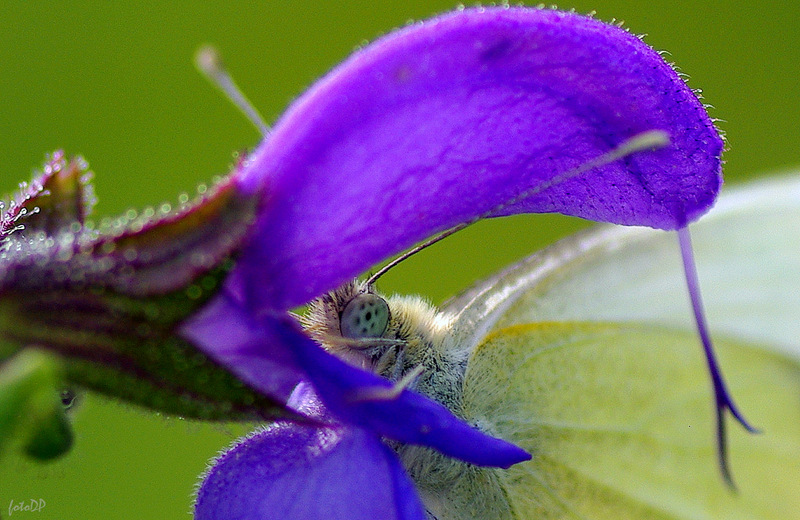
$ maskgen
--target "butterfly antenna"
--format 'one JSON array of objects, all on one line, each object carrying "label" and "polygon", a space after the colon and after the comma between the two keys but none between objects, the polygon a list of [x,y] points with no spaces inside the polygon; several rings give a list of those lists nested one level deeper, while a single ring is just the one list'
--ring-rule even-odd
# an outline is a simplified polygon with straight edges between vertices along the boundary
[{"label": "butterfly antenna", "polygon": [[735,404],[723,378],[714,350],[712,341],[707,326],[701,296],[698,278],[688,226],[677,231],[687,285],[697,330],[706,358],[713,385],[716,409],[717,450],[720,469],[723,477],[728,486],[735,491],[736,487],[729,467],[725,421],[725,411],[729,412],[749,433],[759,433],[758,429],[752,426],[744,417]]},{"label": "butterfly antenna", "polygon": [[370,285],[374,285],[375,281],[401,262],[432,245],[438,242],[480,220],[478,217],[477,219],[466,222],[453,227],[415,246],[411,249],[406,251],[399,256],[395,258],[388,263],[367,279],[366,284]]},{"label": "butterfly antenna", "polygon": [[195,56],[195,63],[199,71],[229,99],[266,138],[271,130],[262,117],[252,104],[244,95],[226,69],[217,49],[212,46],[204,46],[199,49]]},{"label": "butterfly antenna", "polygon": [[666,132],[659,130],[650,130],[635,135],[603,154],[573,169],[558,175],[539,184],[494,207],[488,211],[470,220],[453,227],[419,244],[392,260],[369,278],[366,283],[371,284],[401,262],[432,245],[479,221],[497,214],[504,209],[559,184],[581,175],[588,171],[608,164],[641,151],[658,149],[669,145],[669,137]]}]

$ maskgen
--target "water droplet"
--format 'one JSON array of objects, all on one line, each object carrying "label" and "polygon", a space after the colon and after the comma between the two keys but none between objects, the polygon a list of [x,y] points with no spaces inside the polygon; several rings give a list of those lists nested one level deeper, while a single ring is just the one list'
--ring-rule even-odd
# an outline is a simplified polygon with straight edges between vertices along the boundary
[{"label": "water droplet", "polygon": [[198,300],[203,294],[202,288],[195,284],[193,284],[186,288],[185,292],[188,298],[194,300]]},{"label": "water droplet", "polygon": [[206,276],[201,279],[200,284],[204,290],[209,291],[215,288],[217,284],[217,280],[212,276]]},{"label": "water droplet", "polygon": [[161,349],[155,347],[148,349],[147,355],[148,359],[155,362],[160,361],[162,357],[162,353]]},{"label": "water droplet", "polygon": [[110,254],[111,253],[115,250],[116,246],[114,242],[110,240],[103,242],[100,248],[100,253],[104,255]]},{"label": "water droplet", "polygon": [[109,257],[102,257],[97,262],[97,266],[101,272],[106,272],[110,270],[114,267],[114,261]]},{"label": "water droplet", "polygon": [[152,329],[150,325],[146,323],[141,323],[136,326],[136,332],[138,336],[143,337],[149,336],[151,333]]},{"label": "water droplet", "polygon": [[76,403],[77,398],[77,394],[74,390],[70,389],[65,389],[60,392],[60,399],[63,407],[66,411],[73,407]]},{"label": "water droplet", "polygon": [[66,262],[70,260],[73,256],[73,251],[69,248],[62,248],[56,252],[56,260],[59,262]]},{"label": "water droplet", "polygon": [[145,315],[150,319],[155,320],[160,316],[161,312],[159,308],[156,304],[152,303],[148,303],[144,308]]},{"label": "water droplet", "polygon": [[137,259],[138,255],[137,251],[133,248],[126,248],[123,252],[123,257],[126,261],[131,262],[135,261]]},{"label": "water droplet", "polygon": [[189,260],[192,266],[197,267],[205,267],[210,264],[213,260],[210,256],[199,252],[196,252],[191,255]]},{"label": "water droplet", "polygon": [[140,232],[143,228],[146,222],[142,220],[138,220],[130,224],[129,228],[132,232],[136,233]]}]

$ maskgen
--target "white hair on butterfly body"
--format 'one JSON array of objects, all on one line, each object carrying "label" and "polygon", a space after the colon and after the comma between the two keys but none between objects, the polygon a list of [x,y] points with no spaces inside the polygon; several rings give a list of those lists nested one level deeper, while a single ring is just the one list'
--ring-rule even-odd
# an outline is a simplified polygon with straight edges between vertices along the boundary
[{"label": "white hair on butterfly body", "polygon": [[[369,283],[354,280],[311,302],[307,314],[299,317],[309,335],[330,352],[357,367],[373,372],[436,401],[473,426],[491,435],[496,434],[483,425],[469,420],[463,411],[463,385],[470,349],[459,343],[459,336],[454,326],[455,314],[440,311],[419,296],[380,296]],[[500,510],[509,505],[500,492],[501,486],[473,486],[476,481],[495,481],[502,478],[496,469],[477,467],[449,457],[427,447],[386,441],[397,453],[404,467],[416,484],[426,506],[429,520],[438,518],[449,507],[441,501],[460,487],[471,490],[466,496],[478,501],[492,503]],[[375,298],[385,303],[388,315],[384,326],[380,326],[375,337],[349,337],[342,331],[353,331],[347,324],[360,300],[370,301]],[[495,490],[499,496],[473,496],[476,490]],[[409,383],[405,380],[410,374],[413,378]],[[368,316],[374,321],[375,314]],[[368,332],[377,330],[367,327]]]}]

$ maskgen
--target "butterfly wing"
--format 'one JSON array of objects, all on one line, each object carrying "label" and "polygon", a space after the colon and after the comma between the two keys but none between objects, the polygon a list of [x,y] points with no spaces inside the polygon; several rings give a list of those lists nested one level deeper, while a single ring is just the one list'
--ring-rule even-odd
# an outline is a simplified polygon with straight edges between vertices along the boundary
[{"label": "butterfly wing", "polygon": [[[476,346],[489,330],[511,324],[541,321],[631,321],[662,324],[687,330],[694,328],[675,234],[644,228],[600,226],[562,241],[489,278],[445,305],[444,310],[457,313],[456,332],[468,346]],[[708,319],[714,332],[765,343],[800,356],[800,276],[800,178],[781,177],[732,190],[721,197],[716,208],[691,228]]]},{"label": "butterfly wing", "polygon": [[[469,419],[530,451],[534,458],[507,471],[489,470],[442,495],[440,518],[711,519],[787,519],[800,515],[800,293],[800,181],[787,178],[741,189],[721,199],[719,207],[692,228],[706,304],[722,365],[734,396],[748,417],[765,432],[753,436],[731,427],[731,466],[740,491],[734,492],[723,483],[716,460],[711,387],[691,317],[675,235],[646,229],[602,228],[560,243],[512,267],[455,299],[445,310],[460,309],[453,329],[460,347],[471,350],[464,386],[464,409]],[[482,497],[504,495],[509,512],[497,516],[491,507],[481,511]]]}]

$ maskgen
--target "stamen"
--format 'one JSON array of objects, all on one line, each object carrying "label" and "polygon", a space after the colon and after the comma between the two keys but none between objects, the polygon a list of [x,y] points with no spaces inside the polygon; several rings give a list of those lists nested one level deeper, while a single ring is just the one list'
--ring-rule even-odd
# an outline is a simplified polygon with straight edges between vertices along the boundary
[{"label": "stamen", "polygon": [[195,56],[195,62],[198,69],[213,84],[223,92],[226,96],[247,118],[265,138],[269,133],[270,129],[261,116],[235,83],[225,67],[217,50],[212,46],[204,46],[198,50]]},{"label": "stamen", "polygon": [[652,150],[668,146],[670,142],[668,134],[661,130],[652,130],[639,133],[624,141],[616,147],[601,155],[573,169],[556,176],[535,186],[496,206],[484,213],[468,221],[455,226],[421,243],[392,260],[368,279],[366,284],[374,284],[376,280],[401,262],[428,247],[483,219],[490,217],[508,207],[554,186],[581,175],[592,169],[603,166],[641,151]]},{"label": "stamen", "polygon": [[688,227],[683,227],[677,231],[684,268],[687,286],[696,324],[698,334],[703,347],[714,390],[716,411],[717,432],[717,449],[720,468],[723,478],[730,488],[736,489],[729,466],[725,422],[725,410],[729,411],[734,418],[750,433],[759,433],[758,429],[752,426],[744,417],[738,409],[724,381],[713,347],[712,341],[706,323],[695,262]]},{"label": "stamen", "polygon": [[418,364],[416,367],[404,375],[403,378],[396,382],[391,387],[362,389],[354,393],[348,400],[352,402],[377,401],[390,401],[396,399],[402,392],[410,387],[414,382],[424,371],[424,367]]}]

